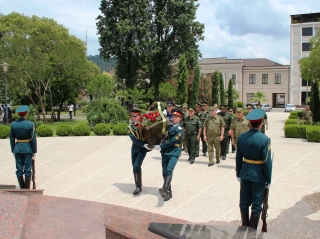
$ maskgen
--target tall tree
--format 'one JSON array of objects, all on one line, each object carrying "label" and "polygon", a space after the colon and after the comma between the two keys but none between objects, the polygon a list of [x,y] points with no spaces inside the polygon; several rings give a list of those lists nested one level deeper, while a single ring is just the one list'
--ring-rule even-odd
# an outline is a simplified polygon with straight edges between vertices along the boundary
[{"label": "tall tree", "polygon": [[104,97],[111,98],[114,86],[115,86],[115,82],[111,75],[107,73],[103,73],[105,74],[100,74],[96,76],[94,76],[92,80],[88,83],[86,88],[88,93],[94,97],[94,99],[98,100],[100,101],[102,97]]},{"label": "tall tree", "polygon": [[225,103],[226,97],[225,99],[225,94],[224,83],[222,73],[219,74],[220,82],[220,105],[224,105]]},{"label": "tall tree", "polygon": [[141,77],[149,78],[154,89],[154,94],[155,100],[159,99],[159,89],[160,83],[165,81],[172,71],[173,63],[178,60],[184,52],[186,55],[188,69],[193,69],[196,65],[199,57],[201,57],[197,42],[203,39],[204,25],[196,21],[196,11],[198,7],[193,0],[188,1],[184,0],[156,0],[152,1],[146,0],[125,0],[121,1],[115,0],[102,0],[100,9],[103,14],[98,16],[98,32],[101,36],[99,40],[101,48],[99,53],[103,58],[108,59],[115,57],[117,61],[116,75],[120,78],[129,79],[127,86],[134,88],[135,80],[139,77],[138,73],[144,73]]},{"label": "tall tree", "polygon": [[229,81],[228,88],[228,92],[227,90],[228,94],[227,93],[228,101],[228,108],[233,108],[233,102],[234,104],[233,100],[234,102],[233,95],[233,81],[231,78]]},{"label": "tall tree", "polygon": [[254,96],[251,100],[251,102],[257,101],[259,105],[261,102],[265,102],[268,101],[267,97],[265,93],[261,91],[258,91],[254,93]]},{"label": "tall tree", "polygon": [[215,71],[211,78],[212,84],[212,105],[215,104],[219,104],[219,87],[220,79],[219,72],[217,71]]},{"label": "tall tree", "polygon": [[192,89],[191,96],[189,102],[190,106],[195,106],[198,101],[199,97],[199,93],[200,77],[200,67],[198,64],[195,69],[195,72],[194,77],[192,83]]},{"label": "tall tree", "polygon": [[177,93],[177,97],[176,101],[178,104],[182,104],[186,102],[188,94],[187,89],[188,75],[188,71],[186,63],[186,58],[184,53],[180,58],[179,61],[179,73],[178,78]]}]

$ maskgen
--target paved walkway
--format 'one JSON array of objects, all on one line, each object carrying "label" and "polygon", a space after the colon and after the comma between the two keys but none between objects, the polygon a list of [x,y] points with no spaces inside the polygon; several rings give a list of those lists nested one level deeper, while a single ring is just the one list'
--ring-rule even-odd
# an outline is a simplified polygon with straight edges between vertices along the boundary
[{"label": "paved walkway", "polygon": [[[187,162],[188,155],[183,152],[175,169],[172,184],[173,198],[165,203],[158,193],[158,188],[162,186],[161,159],[159,151],[153,151],[147,154],[143,164],[143,193],[137,197],[133,197],[134,183],[130,156],[131,140],[126,136],[90,137],[62,137],[38,138],[38,152],[36,162],[37,187],[44,190],[45,195],[82,199],[113,204],[157,213],[187,220],[193,222],[225,221],[238,224],[240,219],[239,206],[239,184],[235,176],[235,154],[229,153],[226,161],[212,167],[207,167],[208,158],[200,156],[192,166]],[[270,130],[266,133],[272,140],[272,149],[274,153],[273,182],[270,191],[269,223],[286,212],[307,195],[320,192],[320,175],[319,171],[320,159],[320,143],[309,143],[303,139],[285,139],[283,130],[284,122],[289,114],[282,112],[268,112]],[[0,162],[0,184],[17,184],[15,176],[15,166],[9,145],[9,139],[1,139],[0,144],[0,151],[2,156]],[[312,215],[305,215],[311,220],[320,220],[320,203]]]}]

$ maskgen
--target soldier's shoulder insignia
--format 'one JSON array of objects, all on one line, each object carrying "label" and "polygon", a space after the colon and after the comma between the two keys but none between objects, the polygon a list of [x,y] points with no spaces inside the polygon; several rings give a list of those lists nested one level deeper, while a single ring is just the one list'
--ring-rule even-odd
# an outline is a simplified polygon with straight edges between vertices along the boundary
[{"label": "soldier's shoulder insignia", "polygon": [[182,133],[180,131],[175,137],[176,140],[180,139],[182,135]]},{"label": "soldier's shoulder insignia", "polygon": [[180,130],[183,130],[181,126],[176,127]]}]

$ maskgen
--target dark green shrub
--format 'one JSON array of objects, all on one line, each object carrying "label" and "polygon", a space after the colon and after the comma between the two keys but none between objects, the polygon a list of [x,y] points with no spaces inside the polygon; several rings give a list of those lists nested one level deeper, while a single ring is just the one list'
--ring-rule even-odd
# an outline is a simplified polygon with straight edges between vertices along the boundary
[{"label": "dark green shrub", "polygon": [[288,119],[285,121],[285,125],[294,124],[298,124],[298,120],[296,119]]},{"label": "dark green shrub", "polygon": [[119,123],[115,125],[114,124],[113,130],[113,134],[116,135],[127,135],[128,133],[127,129],[128,125],[129,124],[123,123]]},{"label": "dark green shrub", "polygon": [[318,123],[314,123],[315,126],[320,126],[320,122],[316,122]]},{"label": "dark green shrub", "polygon": [[78,124],[80,125],[76,125],[74,128],[73,132],[74,136],[89,136],[91,131],[90,127],[88,125],[82,124]]},{"label": "dark green shrub", "polygon": [[87,113],[87,112],[89,106],[87,105],[85,105],[81,107],[83,113]]},{"label": "dark green shrub", "polygon": [[58,126],[56,130],[56,135],[61,136],[71,136],[73,132],[73,130],[71,126],[66,124],[62,124]]},{"label": "dark green shrub", "polygon": [[298,115],[298,112],[296,111],[292,111],[291,110],[290,115]]},{"label": "dark green shrub", "polygon": [[49,137],[53,135],[53,129],[49,126],[44,124],[39,126],[36,129],[37,135],[43,137]]},{"label": "dark green shrub", "polygon": [[285,125],[284,129],[285,137],[288,138],[306,138],[306,127],[307,129],[308,125],[294,125],[290,124],[292,125]]},{"label": "dark green shrub", "polygon": [[5,139],[5,138],[9,137],[10,133],[10,127],[3,125],[4,126],[0,126],[0,137],[1,139]]},{"label": "dark green shrub", "polygon": [[102,135],[109,135],[111,131],[111,129],[110,125],[109,125],[105,123],[98,123],[100,124],[96,124],[93,131],[94,131],[95,134],[99,136]]},{"label": "dark green shrub", "polygon": [[298,112],[298,117],[303,117],[304,111],[302,110],[299,110],[295,112]]},{"label": "dark green shrub", "polygon": [[289,115],[288,118],[291,119],[298,119],[298,115],[297,114],[295,115]]},{"label": "dark green shrub", "polygon": [[320,142],[320,126],[310,126],[306,128],[306,138],[308,142]]},{"label": "dark green shrub", "polygon": [[17,113],[13,113],[15,114],[12,114],[12,121],[14,121],[20,118],[20,117]]},{"label": "dark green shrub", "polygon": [[242,108],[244,107],[244,102],[236,102],[237,106],[237,107]]}]

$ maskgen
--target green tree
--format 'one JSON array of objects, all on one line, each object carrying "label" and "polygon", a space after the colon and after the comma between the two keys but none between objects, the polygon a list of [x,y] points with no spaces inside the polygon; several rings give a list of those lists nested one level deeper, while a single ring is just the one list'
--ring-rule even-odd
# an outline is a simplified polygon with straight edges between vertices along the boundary
[{"label": "green tree", "polygon": [[180,57],[179,62],[179,72],[177,90],[177,96],[176,103],[181,104],[187,102],[188,91],[187,90],[188,75],[188,71],[186,63],[186,58],[184,54]]},{"label": "green tree", "polygon": [[217,71],[215,71],[211,78],[212,84],[212,105],[216,103],[219,104],[219,87],[220,79],[219,72]]},{"label": "green tree", "polygon": [[200,77],[200,67],[198,64],[195,69],[195,72],[194,77],[192,83],[192,89],[190,98],[189,103],[190,106],[195,106],[198,101],[199,97],[199,93]]},{"label": "green tree", "polygon": [[257,101],[259,105],[261,102],[265,102],[268,101],[267,97],[265,93],[261,91],[258,91],[254,93],[254,96],[251,100],[251,102],[253,102]]},{"label": "green tree", "polygon": [[170,82],[162,82],[164,83],[160,83],[160,85],[159,89],[160,95],[159,100],[162,101],[175,101],[176,97],[176,87]]},{"label": "green tree", "polygon": [[225,95],[224,83],[222,73],[219,74],[220,82],[220,105],[224,105],[225,103],[226,98]]},{"label": "green tree", "polygon": [[101,97],[105,97],[110,98],[112,95],[113,90],[115,83],[115,82],[111,75],[107,73],[103,73],[105,74],[100,74],[94,77],[93,78],[88,84],[86,88],[88,93],[93,96],[94,99],[101,100]]},{"label": "green tree", "polygon": [[172,71],[174,62],[178,60],[184,52],[186,55],[187,65],[189,70],[194,68],[197,64],[198,59],[201,55],[197,42],[203,39],[204,25],[196,21],[196,11],[198,7],[193,0],[189,1],[181,0],[157,0],[153,1],[145,0],[138,0],[134,1],[128,0],[121,1],[115,0],[102,0],[100,9],[103,14],[98,16],[98,21],[97,25],[100,36],[99,40],[101,48],[100,55],[107,60],[113,57],[117,60],[116,74],[120,78],[125,79],[129,79],[127,86],[133,88],[140,72],[142,78],[149,78],[154,89],[154,96],[155,100],[159,100],[160,90],[159,92],[160,83],[165,81]]},{"label": "green tree", "polygon": [[228,108],[233,108],[233,104],[234,100],[233,95],[233,81],[231,78],[229,81],[227,93],[228,103]]}]

